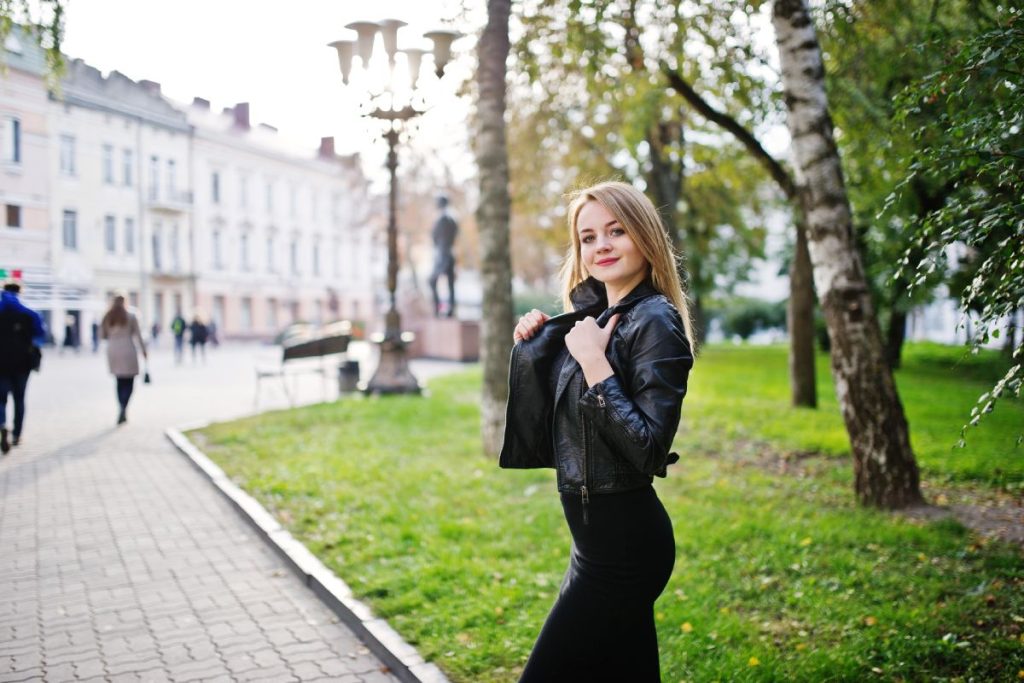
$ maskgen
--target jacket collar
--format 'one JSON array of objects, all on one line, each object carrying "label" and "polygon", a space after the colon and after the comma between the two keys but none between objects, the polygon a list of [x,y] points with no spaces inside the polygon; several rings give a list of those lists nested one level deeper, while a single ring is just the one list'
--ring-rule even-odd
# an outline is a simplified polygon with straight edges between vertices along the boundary
[{"label": "jacket collar", "polygon": [[[604,284],[592,277],[588,277],[571,291],[569,297],[576,311],[595,311],[600,312],[608,309],[607,294]],[[650,278],[646,278],[629,292],[625,297],[610,308],[610,315],[630,307],[639,300],[659,293],[654,287]]]}]

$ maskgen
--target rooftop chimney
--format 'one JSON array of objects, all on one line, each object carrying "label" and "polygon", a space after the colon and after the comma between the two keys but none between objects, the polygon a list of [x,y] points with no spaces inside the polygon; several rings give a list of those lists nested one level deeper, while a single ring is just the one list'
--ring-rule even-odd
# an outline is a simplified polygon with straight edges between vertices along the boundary
[{"label": "rooftop chimney", "polygon": [[334,141],[334,137],[322,137],[321,140],[318,155],[321,158],[333,160],[336,156]]},{"label": "rooftop chimney", "polygon": [[160,83],[148,80],[138,80],[139,85],[143,87],[146,91],[153,95],[161,95],[161,87]]},{"label": "rooftop chimney", "polygon": [[250,129],[249,112],[249,103],[237,103],[233,109],[234,117],[234,127],[245,130]]},{"label": "rooftop chimney", "polygon": [[210,101],[200,97],[194,97],[192,104],[192,106],[200,109],[209,110],[211,105]]}]

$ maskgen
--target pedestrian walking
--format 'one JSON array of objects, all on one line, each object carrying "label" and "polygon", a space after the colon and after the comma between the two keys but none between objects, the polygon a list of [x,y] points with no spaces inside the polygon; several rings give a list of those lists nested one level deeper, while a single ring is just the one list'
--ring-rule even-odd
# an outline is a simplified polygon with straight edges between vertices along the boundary
[{"label": "pedestrian walking", "polygon": [[208,338],[208,329],[206,325],[199,314],[196,314],[189,326],[190,334],[190,344],[193,363],[196,361],[196,353],[198,348],[203,361],[205,362],[205,349]]},{"label": "pedestrian walking", "polygon": [[107,341],[107,354],[109,370],[116,377],[117,396],[120,409],[117,424],[124,424],[127,419],[126,412],[134,387],[134,381],[139,372],[138,352],[140,348],[143,356],[148,360],[148,354],[136,315],[127,309],[124,295],[117,294],[114,298],[111,306],[104,316],[101,323],[101,337]]},{"label": "pedestrian walking", "polygon": [[174,338],[174,355],[176,364],[180,364],[182,361],[184,341],[184,336],[187,326],[187,324],[180,311],[177,311],[170,327]]},{"label": "pedestrian walking", "polygon": [[504,468],[556,468],[562,507],[573,540],[569,567],[558,596],[521,675],[524,682],[582,680],[660,682],[659,658],[653,605],[670,578],[676,554],[671,520],[652,487],[653,476],[665,476],[667,466],[679,458],[669,451],[676,433],[693,358],[691,324],[672,246],[653,204],[631,185],[607,181],[576,193],[568,210],[571,246],[562,270],[565,313],[552,318],[536,309],[522,317],[515,328],[505,438],[499,461]]},{"label": "pedestrian walking", "polygon": [[94,320],[91,324],[91,337],[92,351],[94,354],[98,352],[99,344],[99,324]]},{"label": "pedestrian walking", "polygon": [[[46,341],[46,332],[41,315],[20,303],[19,296],[21,289],[20,283],[11,281],[5,283],[0,298],[0,454],[7,454],[13,446],[20,446],[25,416],[25,397],[30,371],[40,369],[41,347]],[[8,393],[13,397],[13,424],[9,433],[7,426],[6,411]]]}]

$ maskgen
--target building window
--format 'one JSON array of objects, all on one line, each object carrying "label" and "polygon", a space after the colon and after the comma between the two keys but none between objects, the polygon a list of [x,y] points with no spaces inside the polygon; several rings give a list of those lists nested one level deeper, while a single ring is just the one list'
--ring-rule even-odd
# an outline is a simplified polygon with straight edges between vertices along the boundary
[{"label": "building window", "polygon": [[114,149],[112,145],[104,144],[102,147],[102,175],[104,183],[110,185],[114,184]]},{"label": "building window", "polygon": [[173,201],[176,200],[176,162],[172,159],[167,159],[167,187],[169,199]]},{"label": "building window", "polygon": [[275,267],[274,251],[275,243],[274,236],[268,236],[266,239],[266,257],[267,271],[273,274]]},{"label": "building window", "polygon": [[278,326],[278,304],[276,299],[270,298],[267,302],[267,327],[272,330],[276,330]]},{"label": "building window", "polygon": [[241,234],[239,243],[240,247],[240,258],[241,268],[244,272],[250,270],[249,249],[249,237],[247,232],[243,231]]},{"label": "building window", "polygon": [[299,254],[299,247],[297,239],[292,239],[290,246],[290,271],[293,275],[297,275],[299,272],[298,262]]},{"label": "building window", "polygon": [[162,253],[161,236],[162,228],[160,224],[156,223],[153,228],[151,239],[152,253],[152,258],[154,271],[158,272],[162,271]]},{"label": "building window", "polygon": [[248,178],[244,175],[239,175],[239,200],[241,208],[246,208],[248,203]]},{"label": "building window", "polygon": [[65,134],[60,136],[60,171],[62,175],[74,177],[76,175],[75,152],[75,137]]},{"label": "building window", "polygon": [[293,184],[289,184],[289,211],[291,216],[295,216],[297,212],[297,196],[298,192],[296,186]]},{"label": "building window", "polygon": [[21,228],[21,207],[18,205],[8,204],[6,207],[6,226],[9,228]]},{"label": "building window", "polygon": [[333,243],[332,260],[332,264],[333,276],[339,279],[341,272],[340,260],[341,244],[339,240],[335,239]]},{"label": "building window", "polygon": [[134,163],[133,156],[133,151],[129,149],[124,149],[122,152],[122,165],[123,185],[129,187],[133,185],[133,167]]},{"label": "building window", "polygon": [[4,162],[10,164],[21,164],[21,123],[19,119],[11,116],[0,118],[0,158]]},{"label": "building window", "polygon": [[320,276],[320,249],[319,240],[313,242],[312,253],[313,272],[315,276]]},{"label": "building window", "polygon": [[220,177],[219,172],[213,172],[211,175],[211,202],[215,204],[220,204]]},{"label": "building window", "polygon": [[159,196],[159,158],[154,154],[150,159],[149,198],[152,201],[156,201]]},{"label": "building window", "polygon": [[249,297],[244,297],[241,299],[240,312],[240,326],[242,330],[247,331],[252,330],[252,299]]},{"label": "building window", "polygon": [[311,218],[315,221],[318,217],[318,196],[315,190],[311,192]]},{"label": "building window", "polygon": [[224,295],[218,295],[214,297],[214,302],[213,323],[222,328],[225,324],[226,318],[226,301]]},{"label": "building window", "polygon": [[115,217],[111,215],[104,216],[104,241],[106,252],[112,254],[116,252],[116,226]]},{"label": "building window", "polygon": [[135,235],[134,220],[131,216],[124,219],[124,248],[126,254],[135,254]]},{"label": "building window", "polygon": [[222,266],[221,241],[221,230],[217,228],[212,231],[212,261],[214,269],[220,269]]},{"label": "building window", "polygon": [[180,259],[179,242],[180,238],[179,231],[179,225],[175,222],[172,226],[169,242],[171,265],[172,272],[180,272]]},{"label": "building window", "polygon": [[62,224],[63,246],[69,250],[77,250],[77,212],[72,210],[64,210]]}]

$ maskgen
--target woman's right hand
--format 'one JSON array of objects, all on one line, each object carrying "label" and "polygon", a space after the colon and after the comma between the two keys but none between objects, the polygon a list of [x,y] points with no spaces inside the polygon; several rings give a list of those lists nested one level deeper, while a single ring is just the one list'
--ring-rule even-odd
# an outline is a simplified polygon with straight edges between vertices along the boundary
[{"label": "woman's right hand", "polygon": [[533,309],[521,317],[514,331],[514,341],[515,343],[532,338],[536,333],[550,317],[543,312],[537,309]]}]

